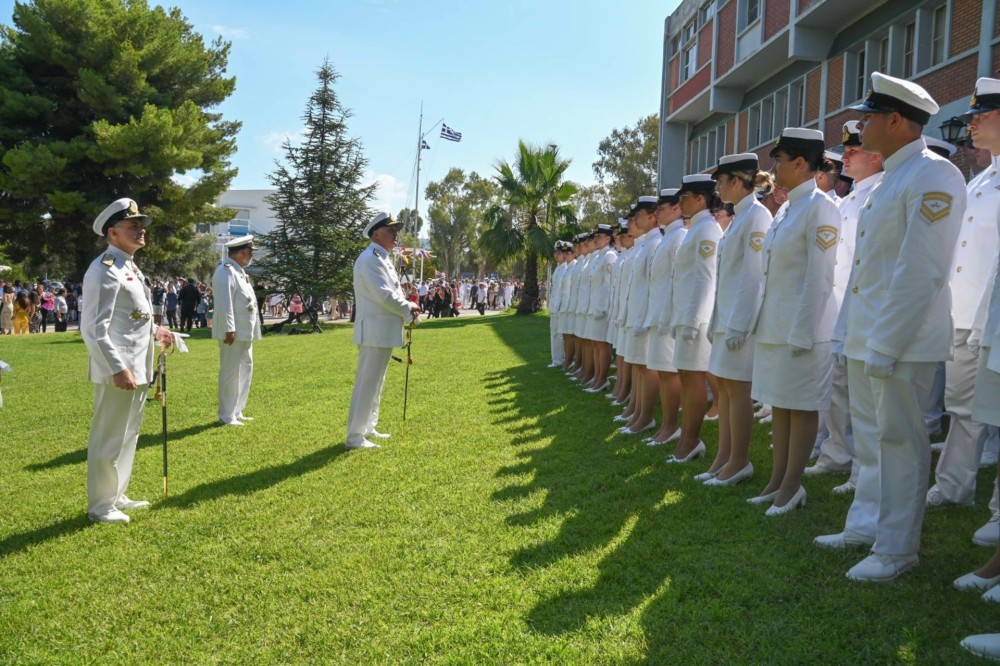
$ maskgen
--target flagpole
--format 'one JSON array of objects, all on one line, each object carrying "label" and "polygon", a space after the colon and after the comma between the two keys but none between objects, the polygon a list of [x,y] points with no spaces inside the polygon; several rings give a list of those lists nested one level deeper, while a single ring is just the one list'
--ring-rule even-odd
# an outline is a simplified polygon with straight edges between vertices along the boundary
[{"label": "flagpole", "polygon": [[419,123],[418,130],[418,147],[416,169],[416,179],[415,198],[414,212],[415,214],[414,225],[415,227],[419,219],[419,198],[420,191],[419,187],[420,177],[420,168],[423,145],[422,116],[423,102],[421,102]]}]

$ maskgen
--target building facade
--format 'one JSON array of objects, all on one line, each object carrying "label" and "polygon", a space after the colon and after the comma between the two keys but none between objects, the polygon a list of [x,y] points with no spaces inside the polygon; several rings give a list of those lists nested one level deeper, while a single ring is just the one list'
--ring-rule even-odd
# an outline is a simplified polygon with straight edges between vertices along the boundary
[{"label": "building facade", "polygon": [[768,155],[783,127],[800,126],[823,130],[828,148],[841,144],[843,122],[860,117],[848,107],[865,97],[874,70],[913,81],[926,88],[942,108],[927,126],[927,133],[940,138],[938,126],[966,109],[978,76],[1000,76],[1000,15],[996,0],[684,0],[665,22],[660,118],[659,167],[660,187],[677,187],[683,175],[712,169],[723,154],[755,151],[765,169],[771,162]]},{"label": "building facade", "polygon": [[222,193],[215,202],[217,206],[236,209],[236,216],[227,222],[216,224],[196,224],[196,233],[205,234],[210,233],[216,236],[216,247],[222,256],[223,243],[237,236],[253,235],[255,236],[272,232],[277,225],[277,221],[272,210],[266,202],[264,197],[276,193],[274,189],[252,190],[233,189]]}]

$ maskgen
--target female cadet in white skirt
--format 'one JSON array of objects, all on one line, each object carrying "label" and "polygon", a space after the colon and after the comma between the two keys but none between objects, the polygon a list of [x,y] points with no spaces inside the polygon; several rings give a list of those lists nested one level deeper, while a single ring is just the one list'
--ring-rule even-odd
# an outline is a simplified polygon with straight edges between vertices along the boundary
[{"label": "female cadet in white skirt", "polygon": [[586,232],[581,244],[583,265],[580,270],[578,293],[575,307],[574,334],[576,338],[576,343],[581,349],[580,359],[581,363],[575,374],[576,380],[586,385],[593,379],[593,369],[591,349],[585,336],[587,323],[590,299],[590,272],[594,255],[595,246],[592,233]]},{"label": "female cadet in white skirt", "polygon": [[634,256],[634,238],[630,232],[628,217],[619,219],[619,230],[616,240],[621,249],[619,258],[615,265],[617,276],[615,292],[615,306],[612,311],[614,319],[613,325],[609,326],[609,334],[608,341],[615,350],[616,362],[615,388],[610,395],[614,406],[626,404],[631,390],[631,371],[624,359],[624,349],[620,339],[624,332],[624,322],[629,286],[628,278],[630,271],[630,263]]},{"label": "female cadet in white skirt", "polygon": [[590,302],[585,337],[591,349],[594,375],[586,391],[596,393],[604,390],[609,386],[608,375],[611,359],[610,345],[606,342],[610,304],[612,271],[618,257],[612,246],[613,232],[611,226],[606,224],[598,224],[594,232],[594,257],[591,261],[590,280]]},{"label": "female cadet in white skirt", "polygon": [[658,224],[663,231],[663,237],[652,259],[648,305],[644,326],[649,327],[647,354],[647,368],[657,372],[659,380],[659,394],[662,417],[661,427],[653,436],[643,441],[652,447],[680,439],[680,430],[678,420],[681,392],[680,381],[673,358],[675,344],[670,332],[673,268],[677,251],[687,232],[687,227],[681,215],[677,188],[661,190],[656,213]]},{"label": "female cadet in white skirt", "polygon": [[755,340],[750,331],[762,287],[761,270],[764,237],[772,221],[771,213],[756,199],[755,190],[772,188],[770,176],[758,170],[758,158],[754,152],[724,156],[713,174],[721,200],[733,207],[734,214],[719,243],[715,306],[711,330],[713,342],[709,370],[719,381],[719,449],[705,485],[728,486],[753,477],[753,467],[748,457],[753,423],[751,384]]},{"label": "female cadet in white skirt", "polygon": [[840,217],[836,205],[816,187],[815,175],[824,153],[823,133],[817,130],[786,127],[771,153],[777,185],[788,189],[788,206],[778,214],[765,237],[763,249],[763,287],[761,304],[757,314],[756,341],[752,378],[752,396],[772,407],[773,468],[771,478],[759,496],[747,500],[755,504],[774,502],[765,515],[779,515],[805,504],[806,493],[800,482],[817,434],[818,412],[829,408],[831,400],[833,361],[831,354],[831,339],[837,313],[832,291]]},{"label": "female cadet in white skirt", "polygon": [[674,279],[672,283],[672,307],[671,324],[675,345],[673,362],[680,376],[684,422],[680,439],[674,455],[667,459],[667,463],[683,463],[704,455],[706,447],[699,437],[707,406],[706,375],[708,368],[712,345],[708,335],[714,300],[717,264],[716,257],[718,243],[722,235],[722,230],[710,211],[712,206],[718,199],[714,180],[706,174],[684,176],[679,198],[682,215],[690,220],[689,229],[677,252],[674,265]]}]

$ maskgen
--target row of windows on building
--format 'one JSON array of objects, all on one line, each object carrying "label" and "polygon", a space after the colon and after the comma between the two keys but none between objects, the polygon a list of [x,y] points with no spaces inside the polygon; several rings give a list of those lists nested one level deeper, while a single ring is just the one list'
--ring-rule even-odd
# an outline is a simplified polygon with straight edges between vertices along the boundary
[{"label": "row of windows on building", "polygon": [[[670,57],[681,52],[681,60],[679,76],[679,82],[684,82],[693,76],[697,70],[697,37],[699,30],[711,20],[716,14],[717,0],[711,0],[700,8],[695,17],[691,18],[671,40]],[[760,0],[738,0],[738,31],[742,32],[755,25],[760,18]]]}]

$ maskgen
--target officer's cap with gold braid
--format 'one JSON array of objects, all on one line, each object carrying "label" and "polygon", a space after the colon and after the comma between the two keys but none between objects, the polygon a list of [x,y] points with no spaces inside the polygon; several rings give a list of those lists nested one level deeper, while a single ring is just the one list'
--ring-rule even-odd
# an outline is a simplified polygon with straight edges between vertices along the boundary
[{"label": "officer's cap with gold braid", "polygon": [[977,80],[975,89],[972,97],[970,101],[970,107],[962,116],[966,123],[975,114],[981,113],[1000,108],[1000,80],[986,77],[982,77]]},{"label": "officer's cap with gold braid", "polygon": [[858,128],[859,122],[854,119],[843,124],[843,132],[842,145],[846,147],[851,146],[861,146],[860,136],[860,132]]},{"label": "officer's cap with gold braid", "polygon": [[738,172],[744,172],[755,173],[759,167],[759,163],[758,156],[754,153],[728,154],[719,159],[719,163],[715,170],[711,175],[712,178],[717,180],[720,175]]},{"label": "officer's cap with gold braid", "polygon": [[818,130],[802,128],[784,128],[770,154],[772,158],[780,151],[804,151],[821,153],[825,150],[824,136],[822,132]]},{"label": "officer's cap with gold braid", "polygon": [[254,236],[250,235],[240,236],[227,241],[224,245],[227,251],[233,251],[247,247],[250,249],[256,249],[254,242]]},{"label": "officer's cap with gold braid", "polygon": [[393,227],[398,231],[404,223],[393,220],[390,213],[383,211],[376,214],[364,229],[363,234],[370,239],[375,230],[384,226]]},{"label": "officer's cap with gold braid", "polygon": [[93,225],[93,229],[96,234],[100,236],[105,236],[109,228],[115,225],[119,221],[131,219],[138,219],[142,221],[143,226],[147,226],[151,221],[150,217],[144,214],[140,213],[137,205],[135,201],[129,198],[122,198],[115,201],[105,208],[95,219]]},{"label": "officer's cap with gold braid", "polygon": [[682,185],[679,191],[679,195],[686,193],[690,193],[708,195],[715,191],[716,185],[715,181],[711,175],[705,174],[695,174],[683,176]]},{"label": "officer's cap with gold braid", "polygon": [[871,76],[872,88],[862,102],[849,108],[864,113],[883,113],[898,112],[903,116],[921,125],[927,125],[931,116],[939,112],[939,106],[924,88],[912,82],[883,74],[879,72],[873,72]]}]

